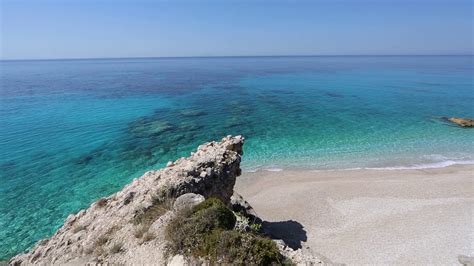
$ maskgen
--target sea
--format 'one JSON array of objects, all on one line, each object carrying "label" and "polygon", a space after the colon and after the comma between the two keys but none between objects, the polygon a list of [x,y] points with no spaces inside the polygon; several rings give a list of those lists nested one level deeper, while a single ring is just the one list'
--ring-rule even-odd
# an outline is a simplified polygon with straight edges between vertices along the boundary
[{"label": "sea", "polygon": [[67,216],[87,207],[96,200],[119,190],[133,179],[142,175],[145,171],[162,167],[168,162],[190,154],[200,144],[230,135],[242,135],[246,138],[242,167],[244,172],[277,171],[288,169],[324,170],[345,169],[418,169],[444,167],[457,164],[474,164],[474,130],[457,126],[446,121],[445,117],[474,117],[474,56],[301,56],[297,57],[238,57],[156,58],[0,61],[0,261],[33,247],[35,241],[52,235],[62,224]]}]

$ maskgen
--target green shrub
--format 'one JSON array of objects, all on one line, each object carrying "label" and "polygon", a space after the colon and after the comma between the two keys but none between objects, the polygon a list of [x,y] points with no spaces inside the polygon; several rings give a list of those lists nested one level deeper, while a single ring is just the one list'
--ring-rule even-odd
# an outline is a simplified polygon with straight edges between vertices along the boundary
[{"label": "green shrub", "polygon": [[250,228],[252,232],[257,233],[261,231],[262,225],[263,224],[258,223],[254,223],[250,225]]},{"label": "green shrub", "polygon": [[211,263],[224,263],[262,265],[275,264],[281,264],[284,258],[280,253],[275,243],[270,239],[251,233],[241,232],[233,230],[236,220],[235,216],[231,210],[227,208],[223,202],[217,199],[210,198],[194,207],[190,210],[183,210],[170,222],[166,230],[170,251],[175,254],[182,254],[190,256],[200,257],[208,259]]},{"label": "green shrub", "polygon": [[207,224],[208,229],[218,228],[227,229],[233,229],[236,222],[236,218],[233,212],[225,206],[225,205],[221,200],[214,198],[210,198],[192,208],[193,217],[196,219],[203,220],[203,224]]},{"label": "green shrub", "polygon": [[207,209],[211,207],[218,207],[226,209],[228,209],[222,201],[216,198],[209,198],[204,201],[200,203],[192,208],[192,212],[195,213],[205,209]]}]

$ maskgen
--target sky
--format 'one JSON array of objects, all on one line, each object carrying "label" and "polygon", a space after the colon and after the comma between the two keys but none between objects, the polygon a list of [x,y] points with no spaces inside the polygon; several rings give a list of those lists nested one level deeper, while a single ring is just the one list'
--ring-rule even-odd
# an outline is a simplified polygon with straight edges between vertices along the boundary
[{"label": "sky", "polygon": [[315,0],[311,1],[297,0],[180,0],[167,1],[138,0],[0,0],[1,16],[1,59],[103,58],[116,57],[228,56],[313,55],[404,55],[473,54],[473,10],[474,0]]}]

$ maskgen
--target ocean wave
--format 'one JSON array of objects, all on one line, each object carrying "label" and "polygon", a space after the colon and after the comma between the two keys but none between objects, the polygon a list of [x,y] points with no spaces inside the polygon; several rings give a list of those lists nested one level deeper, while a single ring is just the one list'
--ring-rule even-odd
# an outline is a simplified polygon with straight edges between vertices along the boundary
[{"label": "ocean wave", "polygon": [[455,165],[470,165],[474,164],[474,160],[459,161],[447,160],[446,161],[434,162],[430,163],[416,164],[409,166],[400,166],[378,167],[367,167],[363,169],[372,170],[413,170],[428,169],[443,168]]},{"label": "ocean wave", "polygon": [[338,168],[334,169],[317,169],[309,170],[312,172],[325,172],[342,171],[347,171],[362,170],[367,168],[358,167],[354,167],[352,168],[342,168],[336,169]]},{"label": "ocean wave", "polygon": [[278,172],[283,171],[283,169],[281,168],[265,168],[261,170],[263,170],[263,171]]},{"label": "ocean wave", "polygon": [[[474,160],[448,160],[450,159],[442,161],[425,163],[409,165],[387,166],[381,167],[358,167],[344,168],[322,169],[309,169],[303,166],[300,169],[307,170],[313,172],[322,172],[345,171],[368,170],[413,170],[430,169],[443,168],[455,165],[474,165]],[[294,170],[299,168],[295,167],[286,168],[266,167],[258,167],[256,168],[248,169],[244,169],[243,173],[244,172],[249,173],[253,173],[261,171],[278,172],[286,170]]]}]

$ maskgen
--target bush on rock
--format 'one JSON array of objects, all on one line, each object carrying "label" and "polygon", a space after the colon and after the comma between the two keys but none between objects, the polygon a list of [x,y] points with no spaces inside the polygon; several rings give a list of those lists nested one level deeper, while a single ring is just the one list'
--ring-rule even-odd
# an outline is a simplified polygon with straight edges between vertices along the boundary
[{"label": "bush on rock", "polygon": [[210,198],[190,209],[180,211],[176,216],[169,224],[166,230],[166,235],[171,253],[207,259],[212,263],[255,264],[259,265],[280,264],[284,263],[284,258],[280,253],[275,243],[271,240],[262,236],[252,233],[233,230],[236,220],[234,213],[219,199]]}]

